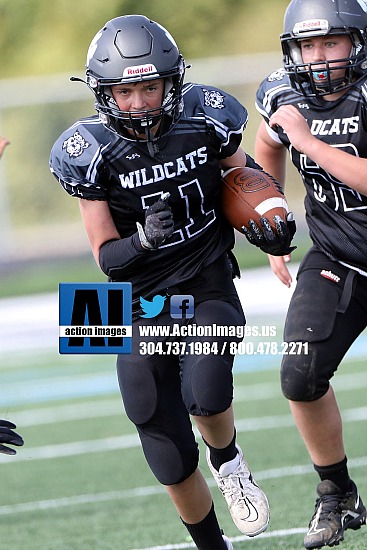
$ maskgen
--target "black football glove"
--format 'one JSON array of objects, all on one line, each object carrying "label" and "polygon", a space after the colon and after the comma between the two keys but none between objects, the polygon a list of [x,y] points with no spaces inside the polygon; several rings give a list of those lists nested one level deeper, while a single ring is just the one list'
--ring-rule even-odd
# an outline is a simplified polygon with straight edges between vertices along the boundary
[{"label": "black football glove", "polygon": [[144,248],[152,249],[156,249],[168,238],[173,234],[174,228],[174,224],[171,209],[168,204],[169,193],[165,193],[162,197],[146,210],[145,215],[145,223],[144,228],[138,223],[138,230],[141,243]]},{"label": "black football glove", "polygon": [[0,452],[9,455],[16,455],[16,450],[6,446],[1,443],[4,443],[19,446],[23,446],[24,442],[21,436],[12,430],[17,427],[13,423],[6,420],[0,420]]},{"label": "black football glove", "polygon": [[263,217],[260,218],[261,228],[252,220],[249,221],[250,228],[242,227],[243,232],[250,243],[258,247],[265,253],[275,256],[282,256],[287,255],[297,248],[296,246],[290,246],[291,242],[296,231],[296,224],[291,211],[287,216],[287,221],[285,221],[278,215],[274,217],[274,220],[276,231],[273,230],[267,218]]}]

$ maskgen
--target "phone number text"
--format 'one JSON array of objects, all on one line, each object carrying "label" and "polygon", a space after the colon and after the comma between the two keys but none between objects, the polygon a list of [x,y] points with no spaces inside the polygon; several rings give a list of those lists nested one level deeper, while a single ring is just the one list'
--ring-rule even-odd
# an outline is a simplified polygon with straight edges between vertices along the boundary
[{"label": "phone number text", "polygon": [[221,343],[204,341],[188,342],[183,341],[149,342],[142,341],[139,346],[140,355],[180,355],[222,355],[226,354],[235,355],[308,355],[308,342],[280,342],[272,341],[258,342],[244,341],[239,343],[226,341]]}]

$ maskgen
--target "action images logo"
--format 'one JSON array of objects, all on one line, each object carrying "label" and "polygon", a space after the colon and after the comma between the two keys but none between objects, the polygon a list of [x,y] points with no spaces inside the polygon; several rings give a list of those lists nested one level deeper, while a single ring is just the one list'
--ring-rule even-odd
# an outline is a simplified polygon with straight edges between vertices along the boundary
[{"label": "action images logo", "polygon": [[132,345],[132,290],[131,283],[60,283],[59,288],[59,353],[64,354],[126,354],[131,353]]}]

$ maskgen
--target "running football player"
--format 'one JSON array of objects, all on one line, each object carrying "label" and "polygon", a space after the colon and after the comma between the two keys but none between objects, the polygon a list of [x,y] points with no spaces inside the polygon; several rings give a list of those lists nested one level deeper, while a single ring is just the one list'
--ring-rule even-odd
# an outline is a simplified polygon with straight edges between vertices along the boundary
[{"label": "running football player", "polygon": [[[227,501],[234,522],[243,533],[253,537],[265,530],[269,520],[268,499],[255,482],[236,439],[232,401],[233,397],[232,374],[233,356],[226,350],[223,354],[161,353],[177,336],[160,337],[155,355],[142,353],[141,343],[150,339],[139,335],[139,329],[145,325],[171,326],[173,322],[184,328],[186,324],[243,326],[245,319],[233,282],[233,275],[238,269],[231,250],[234,244],[234,230],[224,221],[220,207],[221,170],[233,166],[258,166],[239,146],[247,120],[247,111],[235,98],[213,86],[184,84],[185,62],[172,37],[163,27],[141,15],[129,15],[110,20],[94,38],[88,51],[86,81],[95,96],[98,115],[78,121],[57,140],[51,152],[51,170],[67,192],[79,199],[82,217],[96,261],[112,281],[132,281],[134,305],[133,354],[118,357],[117,366],[120,387],[127,415],[137,428],[147,462],[159,482],[165,485],[181,519],[200,550],[224,550],[233,546],[221,533],[208,486],[198,466],[198,448],[190,420],[191,414],[206,444],[208,465]],[[171,320],[168,298],[173,295],[190,295],[195,301],[194,317]],[[270,239],[280,255],[288,250],[293,231],[284,222],[284,232]],[[140,308],[158,294],[165,298],[162,312],[152,320]],[[223,349],[223,342],[239,339],[224,336],[205,339]],[[195,336],[183,336],[179,341],[188,345],[203,339]]]},{"label": "running football player", "polygon": [[[319,477],[316,506],[304,542],[306,549],[337,545],[342,540],[346,529],[357,529],[366,522],[366,511],[355,484],[350,478],[343,440],[341,414],[330,382],[349,347],[367,326],[367,67],[366,48],[367,2],[362,0],[292,0],[285,13],[284,31],[281,37],[284,66],[264,80],[257,93],[257,107],[263,118],[256,139],[256,160],[284,185],[286,150],[301,175],[306,189],[305,210],[310,234],[313,244],[300,266],[285,325],[284,340],[308,342],[308,354],[283,356],[281,372],[282,391],[289,402],[294,419]],[[290,258],[269,256],[270,264],[274,272],[285,285],[290,286],[291,277],[286,265]]]}]

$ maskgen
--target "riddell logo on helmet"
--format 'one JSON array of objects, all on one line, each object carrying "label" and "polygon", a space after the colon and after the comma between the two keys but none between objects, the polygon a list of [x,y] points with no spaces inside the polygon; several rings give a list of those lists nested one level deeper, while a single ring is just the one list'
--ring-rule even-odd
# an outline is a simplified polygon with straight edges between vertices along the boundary
[{"label": "riddell logo on helmet", "polygon": [[152,64],[145,64],[143,65],[128,67],[124,70],[123,77],[132,76],[142,74],[146,74],[155,73],[157,72],[156,67]]},{"label": "riddell logo on helmet", "polygon": [[296,23],[293,30],[294,34],[300,34],[307,31],[314,29],[321,30],[327,30],[329,27],[328,21],[323,19],[309,19],[311,20],[306,20],[299,22]]}]

